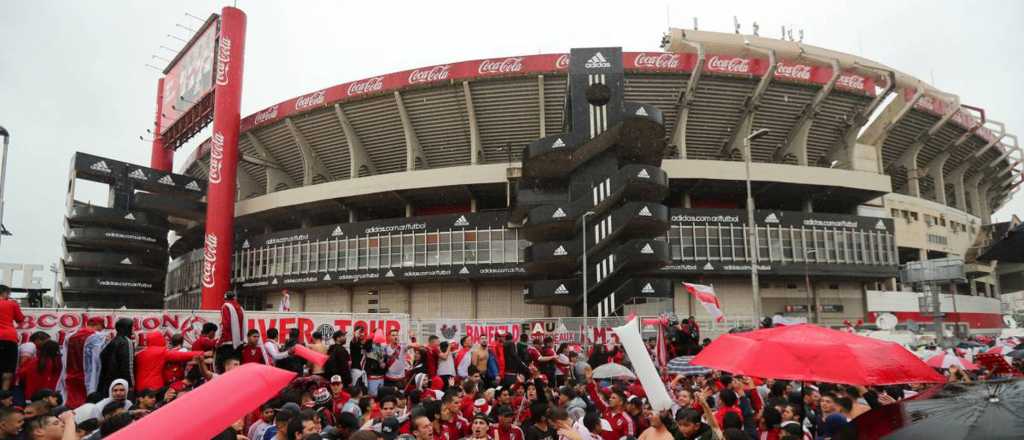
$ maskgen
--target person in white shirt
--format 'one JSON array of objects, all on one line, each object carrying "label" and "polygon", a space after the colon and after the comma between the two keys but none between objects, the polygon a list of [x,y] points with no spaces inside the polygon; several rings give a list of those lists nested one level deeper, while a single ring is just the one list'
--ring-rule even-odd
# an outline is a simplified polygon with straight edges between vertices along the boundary
[{"label": "person in white shirt", "polygon": [[279,332],[276,328],[272,328],[267,331],[267,338],[264,343],[264,348],[267,359],[275,363],[280,360],[288,358],[291,354],[287,351],[282,351],[278,342]]}]

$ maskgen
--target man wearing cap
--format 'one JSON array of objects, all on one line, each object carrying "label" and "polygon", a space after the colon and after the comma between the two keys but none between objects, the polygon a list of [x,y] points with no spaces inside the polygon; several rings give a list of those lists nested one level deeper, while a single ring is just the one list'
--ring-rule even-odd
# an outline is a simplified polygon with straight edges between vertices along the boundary
[{"label": "man wearing cap", "polygon": [[491,431],[491,435],[494,440],[525,440],[524,433],[520,427],[513,424],[515,417],[515,412],[511,407],[503,405],[497,408],[498,422]]},{"label": "man wearing cap", "polygon": [[87,325],[79,329],[65,340],[63,350],[63,366],[62,373],[57,386],[57,390],[62,393],[67,408],[76,408],[85,403],[87,394],[85,380],[85,345],[88,338],[103,328],[103,319],[98,317],[92,317],[87,320]]},{"label": "man wearing cap", "polygon": [[231,291],[227,291],[224,296],[224,302],[221,308],[221,333],[217,344],[215,365],[218,373],[224,373],[224,361],[228,358],[238,358],[238,350],[245,342],[244,338],[245,330],[244,312],[242,307],[237,300],[235,292]]},{"label": "man wearing cap", "polygon": [[343,376],[336,374],[330,377],[330,391],[332,395],[332,403],[333,401],[332,410],[336,413],[341,412],[342,407],[352,398],[345,390],[345,386]]}]

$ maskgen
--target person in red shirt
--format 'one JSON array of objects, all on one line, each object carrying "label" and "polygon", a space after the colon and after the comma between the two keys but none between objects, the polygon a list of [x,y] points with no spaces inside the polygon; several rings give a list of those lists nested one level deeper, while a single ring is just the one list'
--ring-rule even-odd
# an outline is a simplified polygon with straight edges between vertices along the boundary
[{"label": "person in red shirt", "polygon": [[20,324],[25,318],[18,303],[10,298],[10,288],[5,285],[0,285],[0,373],[2,373],[2,390],[10,390],[18,360],[18,336],[16,330],[16,324]]},{"label": "person in red shirt", "polygon": [[163,373],[167,362],[187,362],[204,353],[198,351],[183,352],[167,349],[164,335],[158,331],[152,331],[146,335],[146,347],[135,355],[135,388],[137,392],[147,389],[160,389],[165,385]]},{"label": "person in red shirt", "polygon": [[524,440],[525,436],[521,428],[513,423],[515,419],[515,411],[511,408],[507,406],[502,406],[497,408],[498,418],[498,423],[491,428],[491,438],[494,440]]},{"label": "person in red shirt", "polygon": [[241,364],[254,363],[266,363],[266,359],[263,352],[263,346],[261,343],[259,330],[255,329],[250,329],[247,334],[247,342],[241,349]]},{"label": "person in red shirt", "polygon": [[56,341],[50,340],[42,344],[37,356],[24,363],[20,368],[18,374],[19,379],[24,386],[25,396],[31,396],[41,389],[55,389],[62,370],[60,350],[60,346]]},{"label": "person in red shirt", "polygon": [[220,336],[217,342],[215,364],[218,373],[224,373],[224,361],[229,358],[239,358],[238,351],[241,346],[245,344],[245,340],[243,336],[245,329],[244,312],[241,306],[237,300],[235,292],[231,291],[227,291],[224,295],[224,302],[221,308],[221,331]]},{"label": "person in red shirt", "polygon": [[434,335],[430,335],[428,338],[427,353],[425,364],[428,376],[433,377],[437,375],[437,371],[440,355],[440,341],[438,336]]},{"label": "person in red shirt", "polygon": [[597,385],[588,371],[587,384],[588,391],[595,405],[604,418],[610,423],[612,430],[602,432],[601,436],[606,440],[618,440],[625,436],[636,436],[635,426],[632,419],[624,410],[626,399],[625,395],[621,390],[613,389],[607,403],[597,390]]},{"label": "person in red shirt", "polygon": [[63,370],[63,386],[58,386],[58,389],[62,390],[65,404],[68,408],[77,408],[86,402],[86,395],[84,359],[84,348],[86,339],[104,327],[103,318],[94,317],[87,320],[87,326],[79,329],[65,340],[65,364]]},{"label": "person in red shirt", "polygon": [[449,392],[444,395],[439,418],[442,434],[449,440],[457,440],[470,435],[470,422],[461,415],[459,411],[459,405],[460,401],[455,392]]},{"label": "person in red shirt", "polygon": [[735,392],[729,389],[724,389],[719,392],[719,407],[715,412],[714,416],[719,426],[724,426],[724,418],[727,413],[733,413],[737,415],[742,423],[742,412],[738,405],[738,398]]},{"label": "person in red shirt", "polygon": [[201,329],[200,336],[192,343],[191,348],[192,351],[208,352],[213,352],[217,346],[216,341],[213,339],[217,331],[217,325],[213,323],[204,323]]}]

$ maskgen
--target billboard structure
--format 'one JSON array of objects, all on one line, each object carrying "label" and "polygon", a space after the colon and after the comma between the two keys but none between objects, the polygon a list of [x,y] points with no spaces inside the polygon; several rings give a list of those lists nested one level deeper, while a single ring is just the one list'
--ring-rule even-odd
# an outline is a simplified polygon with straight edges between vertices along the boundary
[{"label": "billboard structure", "polygon": [[[174,150],[188,140],[211,121],[213,117],[214,72],[216,63],[220,18],[217,14],[212,14],[200,29],[163,71],[164,77],[160,79],[158,94],[158,110],[154,143],[159,142],[164,149]],[[158,154],[155,147],[154,155]]]}]

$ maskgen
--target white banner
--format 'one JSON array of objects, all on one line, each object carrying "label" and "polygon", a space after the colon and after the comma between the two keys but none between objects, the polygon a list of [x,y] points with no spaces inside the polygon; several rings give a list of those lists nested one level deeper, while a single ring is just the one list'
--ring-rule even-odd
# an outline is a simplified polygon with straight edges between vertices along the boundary
[{"label": "white banner", "polygon": [[[62,344],[65,336],[84,326],[89,319],[96,317],[104,319],[106,328],[111,328],[120,317],[133,319],[136,338],[141,342],[142,334],[157,330],[167,334],[182,333],[188,346],[197,338],[204,323],[211,322],[220,325],[220,311],[164,310],[74,309],[40,309],[24,308],[23,312],[26,318],[17,328],[21,342],[27,341],[31,333],[43,331]],[[368,328],[371,333],[381,328],[386,331],[399,330],[401,337],[405,340],[409,327],[408,315],[400,314],[305,313],[301,312],[244,311],[246,329],[258,329],[264,338],[268,329],[275,328],[279,330],[281,340],[292,329],[298,329],[301,342],[310,341],[312,333],[320,331],[327,340],[335,330],[344,330],[350,333],[357,326]]]},{"label": "white banner", "polygon": [[665,385],[651,359],[639,331],[639,318],[634,318],[624,325],[613,329],[617,335],[631,362],[633,369],[641,383],[652,407],[656,411],[661,411],[671,409],[673,402],[666,389]]}]

